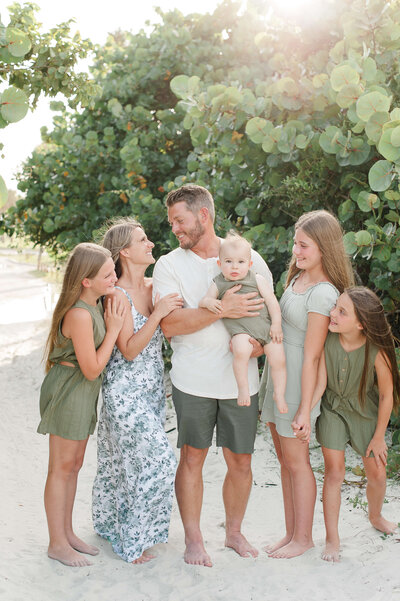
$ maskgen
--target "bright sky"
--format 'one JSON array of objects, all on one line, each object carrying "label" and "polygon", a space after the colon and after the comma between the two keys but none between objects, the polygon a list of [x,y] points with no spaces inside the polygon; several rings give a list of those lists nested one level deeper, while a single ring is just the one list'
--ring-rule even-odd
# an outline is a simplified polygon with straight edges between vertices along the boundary
[{"label": "bright sky", "polygon": [[[64,21],[74,18],[76,23],[72,31],[79,30],[82,38],[88,38],[95,43],[105,43],[108,33],[120,29],[136,32],[145,26],[145,21],[149,19],[151,23],[159,21],[159,17],[154,11],[154,6],[158,6],[165,11],[176,8],[185,14],[196,12],[206,13],[213,12],[219,1],[215,0],[156,0],[148,2],[144,0],[134,0],[130,2],[119,0],[89,2],[88,0],[71,0],[64,2],[57,0],[32,0],[41,8],[37,15],[37,20],[43,24],[43,32]],[[8,188],[15,189],[17,184],[13,176],[21,164],[41,141],[40,134],[40,128],[44,125],[51,126],[53,114],[48,107],[48,100],[42,99],[34,113],[28,113],[24,119],[16,123],[8,125],[5,129],[0,130],[0,140],[4,145],[5,158],[0,160],[0,173],[4,179]],[[9,19],[7,10],[1,10],[1,20],[4,25],[8,25]]]}]

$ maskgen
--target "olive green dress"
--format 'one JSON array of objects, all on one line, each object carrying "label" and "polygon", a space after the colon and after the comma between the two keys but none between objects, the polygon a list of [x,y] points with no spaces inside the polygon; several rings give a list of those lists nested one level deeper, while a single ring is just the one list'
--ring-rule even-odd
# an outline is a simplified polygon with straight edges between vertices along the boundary
[{"label": "olive green dress", "polygon": [[[71,440],[84,440],[94,432],[97,419],[97,401],[103,377],[103,372],[93,381],[88,380],[83,374],[78,363],[72,341],[63,336],[60,325],[57,344],[48,358],[53,364],[42,384],[40,396],[40,409],[41,419],[37,431],[43,434],[49,433]],[[94,307],[79,299],[72,308],[83,308],[91,313],[93,328],[94,342],[96,350],[101,344],[106,332],[101,301]],[[72,363],[75,367],[60,365],[62,361]]]},{"label": "olive green dress", "polygon": [[356,452],[364,456],[376,429],[378,413],[379,394],[375,381],[374,365],[378,349],[375,345],[370,345],[368,374],[366,385],[365,403],[361,405],[358,398],[358,392],[365,359],[365,345],[350,352],[345,351],[340,343],[339,334],[329,332],[325,345],[325,355],[327,371],[327,387],[321,402],[321,412],[316,424],[316,436],[319,443],[327,449],[344,450],[348,442]]}]

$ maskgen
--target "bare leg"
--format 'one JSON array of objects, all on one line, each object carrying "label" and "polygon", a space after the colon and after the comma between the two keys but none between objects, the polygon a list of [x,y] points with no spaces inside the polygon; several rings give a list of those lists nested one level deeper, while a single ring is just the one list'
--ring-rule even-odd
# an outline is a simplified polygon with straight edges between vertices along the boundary
[{"label": "bare leg", "polygon": [[72,548],[82,553],[85,553],[93,556],[99,554],[99,549],[97,547],[88,544],[83,541],[74,533],[72,523],[72,515],[76,492],[78,475],[83,463],[84,456],[88,440],[83,441],[79,441],[81,444],[79,448],[79,452],[77,456],[69,479],[67,483],[66,505],[65,530],[68,541]]},{"label": "bare leg", "polygon": [[238,334],[232,337],[233,369],[238,388],[238,405],[243,406],[250,406],[251,402],[250,398],[248,380],[248,365],[249,359],[253,350],[253,346],[249,341],[249,336],[246,334]]},{"label": "bare leg", "polygon": [[185,541],[186,547],[184,555],[184,559],[186,563],[196,565],[212,566],[211,560],[205,549],[202,535],[200,529],[200,518],[203,496],[203,489],[202,470],[204,462],[208,452],[208,448],[204,449],[197,449],[188,445],[184,445],[181,450],[181,456],[176,475],[175,487],[178,504],[185,532]]},{"label": "bare leg", "polygon": [[49,558],[55,559],[68,566],[79,567],[91,565],[89,561],[75,550],[69,542],[65,528],[69,493],[68,489],[71,476],[75,468],[77,457],[81,456],[83,446],[83,453],[87,441],[75,441],[64,439],[58,436],[50,435],[49,440],[49,466],[44,498],[50,538],[48,550]]},{"label": "bare leg", "polygon": [[280,413],[288,413],[288,407],[285,399],[286,381],[286,359],[283,344],[271,342],[264,346],[264,351],[268,361],[274,390],[273,395],[274,400]]},{"label": "bare leg", "polygon": [[269,554],[273,553],[290,542],[292,538],[294,530],[294,511],[292,485],[290,474],[283,460],[280,438],[276,430],[275,424],[269,422],[269,425],[277,456],[281,466],[281,482],[283,498],[285,518],[286,532],[285,536],[277,542],[271,545],[268,545],[262,549]]},{"label": "bare leg", "polygon": [[338,524],[341,501],[341,487],[344,479],[345,471],[345,456],[344,451],[328,449],[322,446],[325,468],[323,491],[323,507],[326,532],[326,546],[320,557],[326,561],[335,562],[339,561],[340,542],[338,528]]},{"label": "bare leg", "polygon": [[387,534],[393,534],[397,527],[396,523],[390,522],[383,517],[381,513],[386,489],[386,470],[384,464],[377,465],[374,457],[362,457],[367,479],[366,495],[368,502],[368,513],[370,522],[375,529]]},{"label": "bare leg", "polygon": [[224,447],[223,451],[228,470],[226,476],[223,487],[223,494],[226,516],[226,535],[225,546],[232,548],[242,557],[258,557],[258,552],[246,539],[241,532],[241,527],[250,493],[252,481],[251,462],[251,454],[237,454]]},{"label": "bare leg", "polygon": [[280,436],[280,440],[284,462],[290,474],[292,487],[294,514],[294,529],[292,538],[290,542],[276,551],[270,554],[271,557],[278,558],[291,558],[302,554],[309,549],[314,546],[312,538],[312,527],[316,494],[316,484],[309,460],[309,450],[308,445],[296,439]]}]

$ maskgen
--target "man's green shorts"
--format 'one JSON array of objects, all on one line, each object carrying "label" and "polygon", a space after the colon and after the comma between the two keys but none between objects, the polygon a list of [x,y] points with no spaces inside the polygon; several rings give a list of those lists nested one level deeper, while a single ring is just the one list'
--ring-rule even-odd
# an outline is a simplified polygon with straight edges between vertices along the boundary
[{"label": "man's green shorts", "polygon": [[178,432],[178,449],[186,444],[199,449],[211,447],[214,429],[216,425],[216,440],[217,446],[229,448],[233,453],[246,454],[253,454],[258,418],[258,394],[251,396],[251,406],[239,406],[236,399],[218,399],[194,396],[183,392],[172,386],[172,395],[177,416]]}]

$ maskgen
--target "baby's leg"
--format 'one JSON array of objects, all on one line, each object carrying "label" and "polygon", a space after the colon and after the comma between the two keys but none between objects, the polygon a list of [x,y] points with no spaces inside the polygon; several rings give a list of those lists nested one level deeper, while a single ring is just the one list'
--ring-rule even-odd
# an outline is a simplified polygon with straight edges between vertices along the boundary
[{"label": "baby's leg", "polygon": [[264,346],[264,351],[269,364],[271,376],[273,382],[274,390],[273,397],[280,413],[288,413],[288,408],[285,400],[286,380],[286,362],[284,348],[282,343],[278,343],[270,342]]},{"label": "baby's leg", "polygon": [[243,406],[249,406],[251,402],[250,398],[248,382],[248,362],[252,352],[253,348],[252,344],[249,341],[249,335],[245,334],[238,334],[232,337],[233,368],[238,388],[238,405]]},{"label": "baby's leg", "polygon": [[341,501],[341,488],[345,474],[345,466],[344,451],[329,449],[322,447],[325,467],[323,490],[323,508],[326,531],[326,546],[320,557],[326,561],[339,562],[340,542],[338,528],[338,524]]},{"label": "baby's leg", "polygon": [[397,526],[396,523],[390,522],[383,517],[381,513],[386,489],[386,468],[382,463],[378,466],[375,461],[375,457],[363,457],[363,461],[367,479],[366,495],[368,502],[368,512],[370,523],[378,530],[386,534],[393,534]]}]

